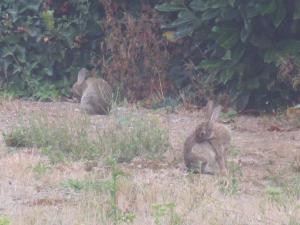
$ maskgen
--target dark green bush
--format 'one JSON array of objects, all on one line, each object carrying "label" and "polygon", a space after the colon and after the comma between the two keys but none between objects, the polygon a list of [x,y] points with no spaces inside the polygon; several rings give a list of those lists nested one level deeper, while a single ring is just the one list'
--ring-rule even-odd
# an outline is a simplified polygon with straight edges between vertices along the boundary
[{"label": "dark green bush", "polygon": [[174,0],[156,6],[156,10],[169,13],[165,23],[162,27],[168,31],[165,36],[173,42],[183,38],[184,42],[191,41],[190,48],[191,55],[187,60],[193,60],[201,74],[200,78],[195,75],[193,79],[200,80],[202,84],[206,82],[212,85],[218,93],[228,93],[232,100],[240,110],[250,104],[260,105],[265,104],[272,106],[287,103],[299,96],[300,84],[300,63],[299,59],[300,41],[300,2],[296,0],[252,0],[248,1],[238,0],[192,0],[188,1]]},{"label": "dark green bush", "polygon": [[95,58],[100,55],[99,47],[102,35],[99,23],[104,13],[98,0],[80,0],[76,1],[66,0],[2,0],[0,3],[0,79],[1,89],[5,89],[17,96],[31,96],[43,100],[54,98],[61,94],[67,95],[69,86],[72,81],[72,77],[79,67],[92,63]]}]

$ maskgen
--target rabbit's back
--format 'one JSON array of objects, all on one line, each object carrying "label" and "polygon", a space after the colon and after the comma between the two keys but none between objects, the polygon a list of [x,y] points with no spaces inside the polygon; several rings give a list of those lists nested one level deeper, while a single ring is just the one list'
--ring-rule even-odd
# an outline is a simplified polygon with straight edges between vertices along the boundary
[{"label": "rabbit's back", "polygon": [[[201,168],[201,172],[213,174],[215,170],[216,154],[213,149],[211,144],[210,143],[206,141],[199,143],[197,142],[195,138],[195,134],[191,134],[186,140],[184,146],[184,158],[185,164],[189,170],[198,171],[200,170],[200,164],[201,162],[201,166],[205,171]],[[203,167],[203,165],[204,164],[207,166]]]},{"label": "rabbit's back", "polygon": [[230,146],[231,138],[231,133],[229,129],[225,126],[224,125],[219,123],[215,123],[213,127],[213,132],[214,132],[213,136],[213,140],[216,144],[224,146],[225,150],[226,149]]},{"label": "rabbit's back", "polygon": [[100,78],[88,78],[86,81],[86,88],[83,92],[83,94],[81,98],[81,108],[85,110],[88,114],[106,114],[110,111],[112,100],[112,90],[109,84],[104,80]]}]

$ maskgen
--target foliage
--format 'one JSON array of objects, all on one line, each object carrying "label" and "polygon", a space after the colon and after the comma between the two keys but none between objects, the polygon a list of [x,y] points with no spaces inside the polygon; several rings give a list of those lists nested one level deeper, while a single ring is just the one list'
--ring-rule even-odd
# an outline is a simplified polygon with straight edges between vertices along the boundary
[{"label": "foliage", "polygon": [[300,87],[299,69],[300,31],[299,27],[300,19],[300,6],[299,1],[293,0],[288,1],[280,0],[253,0],[249,1],[235,0],[172,0],[156,6],[158,11],[169,13],[165,23],[161,26],[167,31],[164,36],[172,43],[181,43],[181,38],[185,42],[192,42],[189,46],[190,55],[187,59],[193,61],[197,66],[199,73],[193,76],[193,80],[199,80],[201,84],[205,83],[211,84],[218,93],[226,92],[239,109],[245,108],[249,103],[258,105],[267,104],[273,107],[277,104],[287,103],[299,93]]},{"label": "foliage", "polygon": [[153,211],[152,216],[153,214],[155,224],[158,225],[164,224],[175,225],[179,225],[183,224],[182,218],[176,213],[175,208],[176,207],[175,203],[167,203],[165,204],[156,204],[152,205]]},{"label": "foliage", "polygon": [[76,1],[66,0],[62,1],[56,0],[30,0],[26,1],[12,0],[2,0],[0,6],[0,88],[5,88],[11,92],[18,96],[31,96],[37,99],[45,100],[55,98],[60,95],[67,95],[72,76],[79,67],[85,66],[92,62],[96,56],[100,54],[98,47],[101,35],[102,35],[99,23],[103,15],[103,11],[100,4],[97,0],[82,0]]}]

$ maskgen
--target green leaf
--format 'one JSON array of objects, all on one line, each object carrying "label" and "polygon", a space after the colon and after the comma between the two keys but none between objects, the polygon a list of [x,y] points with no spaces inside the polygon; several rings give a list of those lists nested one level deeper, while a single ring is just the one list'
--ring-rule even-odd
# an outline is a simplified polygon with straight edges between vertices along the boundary
[{"label": "green leaf", "polygon": [[265,52],[263,58],[264,62],[267,63],[276,63],[278,59],[278,56],[276,51],[274,50],[269,50]]},{"label": "green leaf", "polygon": [[228,0],[228,3],[231,4],[229,5],[233,7],[235,3],[236,0]]},{"label": "green leaf", "polygon": [[15,55],[17,58],[19,62],[24,63],[26,62],[26,52],[25,48],[19,45],[17,45],[15,49],[16,49],[15,54]]},{"label": "green leaf", "polygon": [[3,48],[3,49],[1,57],[5,58],[9,56],[14,56],[14,49],[7,47]]},{"label": "green leaf", "polygon": [[31,3],[26,2],[26,5],[19,10],[19,13],[23,13],[27,11],[29,11],[38,12],[39,10],[40,4],[37,3],[39,2],[33,3],[35,2]]},{"label": "green leaf", "polygon": [[244,45],[240,44],[238,45],[234,48],[233,49],[232,51],[231,49],[232,54],[231,55],[232,60],[231,65],[234,65],[240,62],[241,58],[242,59],[246,52],[246,49]]},{"label": "green leaf", "polygon": [[232,59],[231,54],[231,50],[227,50],[222,58],[224,60],[231,60]]},{"label": "green leaf", "polygon": [[237,32],[233,32],[231,33],[229,35],[229,33],[223,36],[220,36],[217,40],[221,47],[223,47],[225,49],[229,49],[235,46],[239,41],[240,37],[238,33]]},{"label": "green leaf", "polygon": [[48,76],[53,76],[53,69],[49,67],[50,68],[45,68],[43,69],[43,73],[44,73]]},{"label": "green leaf", "polygon": [[191,9],[195,10],[196,11],[205,11],[209,9],[217,9],[225,7],[229,4],[227,0],[212,0],[208,1],[200,0],[193,0],[189,5]]},{"label": "green leaf", "polygon": [[248,80],[247,80],[246,84],[246,88],[249,90],[254,90],[259,88],[260,87],[260,83],[258,79],[259,78],[253,78]]},{"label": "green leaf", "polygon": [[42,18],[44,23],[48,30],[53,30],[55,26],[54,15],[54,11],[52,10],[45,10],[47,11],[43,11],[42,14]]},{"label": "green leaf", "polygon": [[246,12],[247,18],[250,18],[255,17],[259,15],[260,15],[261,12],[261,8],[259,4],[258,4],[253,1],[248,1],[246,4],[245,10]]},{"label": "green leaf", "polygon": [[204,59],[206,60],[202,60],[200,64],[196,67],[198,68],[208,70],[213,70],[221,68],[224,62],[222,60],[214,59]]},{"label": "green leaf", "polygon": [[220,15],[220,10],[218,9],[207,9],[209,10],[204,11],[201,16],[201,19],[204,21],[210,20],[215,18],[216,17]]},{"label": "green leaf", "polygon": [[241,41],[245,43],[250,35],[251,35],[252,29],[251,20],[250,22],[247,18],[245,21],[244,19],[244,26],[241,32]]},{"label": "green leaf", "polygon": [[276,0],[272,0],[268,3],[264,4],[262,4],[261,9],[261,15],[264,15],[273,13],[277,8]]},{"label": "green leaf", "polygon": [[175,35],[176,39],[181,38],[192,35],[194,30],[195,29],[191,26],[184,26],[177,28],[177,29],[175,33]]},{"label": "green leaf", "polygon": [[294,3],[294,10],[293,19],[295,20],[300,19],[300,1],[298,0],[296,0]]},{"label": "green leaf", "polygon": [[189,7],[195,11],[204,11],[208,9],[206,5],[203,1],[199,0],[193,0],[189,5]]},{"label": "green leaf", "polygon": [[220,82],[225,85],[226,85],[228,81],[232,79],[232,78],[235,74],[235,71],[234,70],[230,68],[231,69],[226,69],[225,71],[220,74],[221,75],[220,78]]},{"label": "green leaf", "polygon": [[287,14],[287,12],[286,5],[285,5],[283,0],[277,0],[277,8],[275,12],[271,14],[272,21],[275,27],[278,28],[282,22],[285,18]]},{"label": "green leaf", "polygon": [[282,54],[295,54],[299,52],[300,50],[300,40],[292,39],[288,39],[286,40],[280,41],[277,46],[280,50],[281,50]]},{"label": "green leaf", "polygon": [[183,5],[179,4],[169,3],[162,3],[164,4],[157,5],[156,4],[155,9],[161,12],[177,12],[182,10],[186,10],[186,9]]},{"label": "green leaf", "polygon": [[20,66],[16,65],[14,65],[13,72],[11,73],[16,74],[22,72],[22,68]]},{"label": "green leaf", "polygon": [[236,28],[230,27],[213,26],[212,29],[211,37],[217,41],[220,46],[226,49],[229,49],[235,46],[239,41],[240,37],[239,32]]},{"label": "green leaf", "polygon": [[187,10],[183,11],[180,11],[176,20],[171,23],[167,25],[162,25],[161,28],[173,28],[178,27],[184,25],[191,24],[194,20],[198,20],[197,19],[191,11]]},{"label": "green leaf", "polygon": [[256,33],[251,36],[250,42],[252,45],[261,49],[267,49],[272,48],[273,44],[273,41],[266,35],[262,33],[260,34]]}]

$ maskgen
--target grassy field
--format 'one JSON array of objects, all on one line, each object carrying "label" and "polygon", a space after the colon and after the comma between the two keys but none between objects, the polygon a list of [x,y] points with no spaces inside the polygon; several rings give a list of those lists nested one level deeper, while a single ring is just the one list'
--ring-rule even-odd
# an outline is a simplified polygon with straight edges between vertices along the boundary
[{"label": "grassy field", "polygon": [[182,158],[183,142],[197,124],[204,119],[203,111],[188,112],[183,109],[179,109],[172,113],[162,110],[148,110],[131,106],[115,107],[109,116],[86,116],[79,111],[76,104],[58,102],[54,103],[45,103],[1,100],[0,105],[0,129],[2,133],[0,140],[0,225],[104,225],[108,224],[185,225],[300,225],[300,130],[282,116],[273,117],[267,116],[256,117],[246,116],[231,117],[231,122],[226,124],[232,131],[232,144],[229,155],[230,175],[226,178],[222,177],[187,173]]}]

